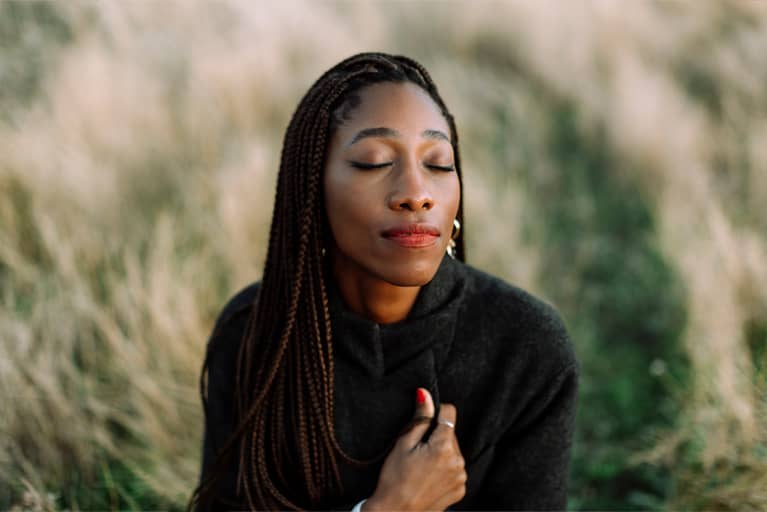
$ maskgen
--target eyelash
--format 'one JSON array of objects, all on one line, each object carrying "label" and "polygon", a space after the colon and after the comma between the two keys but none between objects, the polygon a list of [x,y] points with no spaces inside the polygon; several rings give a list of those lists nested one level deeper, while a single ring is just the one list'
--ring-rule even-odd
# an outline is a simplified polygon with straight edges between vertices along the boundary
[{"label": "eyelash", "polygon": [[[361,162],[356,162],[352,161],[348,163],[350,163],[353,167],[364,170],[368,170],[379,169],[387,167],[392,164],[392,162],[388,162],[380,164],[369,164]],[[455,170],[454,165],[446,166],[441,166],[430,164],[426,164],[426,167],[446,172],[450,172]]]}]

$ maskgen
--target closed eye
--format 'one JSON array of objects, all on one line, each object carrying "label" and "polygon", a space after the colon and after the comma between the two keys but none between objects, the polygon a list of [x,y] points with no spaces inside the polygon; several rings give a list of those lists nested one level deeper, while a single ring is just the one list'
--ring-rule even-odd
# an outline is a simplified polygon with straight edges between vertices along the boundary
[{"label": "closed eye", "polygon": [[429,168],[448,172],[456,170],[454,165],[449,165],[445,166],[433,164],[424,164]]},{"label": "closed eye", "polygon": [[386,162],[378,164],[373,164],[353,161],[349,161],[350,165],[355,168],[367,170],[384,168],[390,166],[394,162]]},{"label": "closed eye", "polygon": [[[365,170],[379,169],[387,167],[393,164],[393,162],[385,162],[378,164],[373,164],[361,162],[353,161],[349,161],[349,163],[352,167]],[[452,165],[423,164],[428,168],[447,172],[454,171],[456,166]]]}]

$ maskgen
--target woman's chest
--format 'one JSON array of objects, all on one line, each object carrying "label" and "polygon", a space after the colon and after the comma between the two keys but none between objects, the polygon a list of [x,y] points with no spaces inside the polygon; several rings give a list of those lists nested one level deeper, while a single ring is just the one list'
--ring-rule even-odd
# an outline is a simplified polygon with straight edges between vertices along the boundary
[{"label": "woman's chest", "polygon": [[[404,428],[416,414],[416,389],[421,386],[429,390],[436,404],[451,403],[457,408],[456,435],[461,452],[464,457],[468,476],[466,496],[458,506],[472,503],[492,459],[494,433],[487,430],[488,424],[483,417],[487,415],[486,405],[476,398],[482,395],[481,391],[466,385],[480,383],[476,375],[477,369],[454,364],[433,349],[427,349],[406,361],[379,379],[372,378],[342,357],[336,358],[334,377],[335,382],[334,415],[336,437],[340,447],[352,458],[362,460],[379,459],[365,467],[348,463],[341,464],[341,474],[346,497],[358,501],[373,494],[383,461]],[[445,373],[441,371],[443,367],[450,367]]]}]

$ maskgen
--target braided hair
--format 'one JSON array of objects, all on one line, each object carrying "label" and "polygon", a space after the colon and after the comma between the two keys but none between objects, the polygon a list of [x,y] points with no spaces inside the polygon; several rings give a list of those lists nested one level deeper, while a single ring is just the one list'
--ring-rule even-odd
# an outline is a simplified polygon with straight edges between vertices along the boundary
[{"label": "braided hair", "polygon": [[[283,145],[268,249],[261,286],[248,317],[237,359],[235,394],[236,428],[192,495],[188,508],[202,506],[207,502],[235,449],[239,445],[238,495],[243,492],[251,509],[298,509],[315,507],[323,498],[343,494],[337,457],[351,464],[360,466],[380,461],[389,450],[370,460],[362,461],[349,456],[339,445],[334,432],[334,378],[332,334],[326,289],[328,269],[323,262],[322,250],[331,235],[326,215],[322,185],[327,148],[334,130],[347,119],[360,103],[359,90],[366,86],[382,82],[413,82],[429,94],[448,123],[459,183],[461,179],[457,132],[454,121],[425,67],[406,57],[381,53],[360,53],[344,60],[325,72],[302,98],[287,128]],[[200,379],[201,394],[204,404],[207,396],[207,355]],[[455,257],[464,262],[463,236],[456,240]],[[285,427],[292,424],[294,434],[288,438]],[[459,203],[458,218],[463,225],[462,207]]]}]

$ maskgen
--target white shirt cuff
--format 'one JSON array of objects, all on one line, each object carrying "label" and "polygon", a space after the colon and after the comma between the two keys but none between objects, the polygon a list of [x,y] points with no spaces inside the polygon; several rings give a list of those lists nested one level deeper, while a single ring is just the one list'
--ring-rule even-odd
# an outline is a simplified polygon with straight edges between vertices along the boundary
[{"label": "white shirt cuff", "polygon": [[367,499],[363,499],[363,500],[356,504],[354,507],[351,512],[360,512],[363,504]]}]

